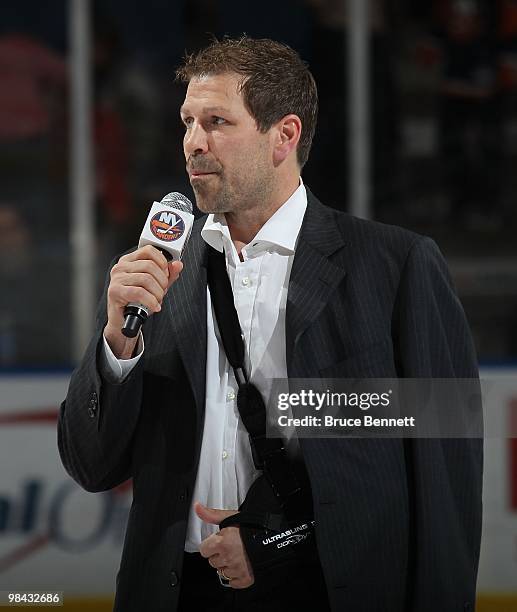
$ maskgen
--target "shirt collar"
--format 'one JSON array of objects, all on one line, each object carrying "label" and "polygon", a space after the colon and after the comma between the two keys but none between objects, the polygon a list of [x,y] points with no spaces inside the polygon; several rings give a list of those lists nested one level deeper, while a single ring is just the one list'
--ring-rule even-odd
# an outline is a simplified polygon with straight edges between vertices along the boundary
[{"label": "shirt collar", "polygon": [[[287,254],[294,254],[297,240],[307,205],[306,189],[300,176],[300,185],[285,203],[281,206],[277,210],[262,227],[253,239],[253,240],[241,250],[250,255],[254,249],[261,250],[265,247],[273,246]],[[230,249],[233,245],[224,214],[212,214],[208,216],[201,232],[202,237],[206,243],[222,253],[225,246]]]}]

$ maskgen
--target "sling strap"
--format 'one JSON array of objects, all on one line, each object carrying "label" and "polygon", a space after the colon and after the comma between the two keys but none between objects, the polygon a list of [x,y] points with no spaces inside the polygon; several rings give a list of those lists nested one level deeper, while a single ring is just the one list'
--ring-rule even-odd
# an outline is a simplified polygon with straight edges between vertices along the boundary
[{"label": "sling strap", "polygon": [[[281,438],[267,438],[266,433],[266,407],[261,394],[254,384],[250,382],[245,369],[245,350],[243,336],[234,302],[233,293],[227,272],[225,254],[209,246],[207,269],[208,285],[221,338],[228,360],[234,371],[238,387],[237,403],[240,416],[249,436],[253,459],[256,468],[262,470],[281,508],[288,513],[290,502],[295,502],[301,489]],[[263,514],[260,523],[275,521],[271,516],[265,518]],[[231,524],[235,524],[236,517],[229,517]]]}]

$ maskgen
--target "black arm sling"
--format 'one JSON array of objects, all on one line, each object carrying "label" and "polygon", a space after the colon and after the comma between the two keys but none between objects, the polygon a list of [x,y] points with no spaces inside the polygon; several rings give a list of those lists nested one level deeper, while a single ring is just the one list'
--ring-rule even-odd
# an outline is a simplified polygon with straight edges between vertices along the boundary
[{"label": "black arm sling", "polygon": [[255,574],[266,573],[306,561],[311,562],[317,558],[315,545],[312,497],[306,486],[300,485],[282,438],[266,438],[266,408],[260,392],[249,380],[244,366],[245,348],[230,281],[227,273],[224,253],[209,247],[207,270],[209,290],[225,353],[234,371],[238,387],[237,403],[240,417],[249,435],[254,465],[263,472],[252,485],[237,513],[221,522],[220,529],[230,526],[239,526],[242,539]]}]

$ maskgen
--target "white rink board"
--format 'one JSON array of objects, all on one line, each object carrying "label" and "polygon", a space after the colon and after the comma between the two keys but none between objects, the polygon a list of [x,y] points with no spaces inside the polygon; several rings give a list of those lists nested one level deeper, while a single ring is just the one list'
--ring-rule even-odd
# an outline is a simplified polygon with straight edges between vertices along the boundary
[{"label": "white rink board", "polygon": [[120,556],[124,532],[131,501],[130,489],[97,494],[87,493],[74,483],[62,467],[57,448],[57,414],[59,405],[66,394],[69,376],[17,376],[10,378],[0,376],[0,418],[8,416],[33,419],[25,422],[0,423],[0,590],[62,590],[67,595],[104,596],[113,593]]},{"label": "white rink board", "polygon": [[[131,487],[105,493],[93,494],[82,491],[70,478],[62,467],[57,450],[56,427],[58,406],[66,394],[69,375],[2,375],[0,379],[0,503],[0,589],[62,590],[67,595],[110,596],[113,592],[120,556],[125,526],[131,502]],[[517,479],[517,473],[510,474],[509,440],[501,437],[485,440],[484,527],[478,586],[479,592],[517,592],[517,508],[512,509],[510,502],[510,478]],[[508,405],[512,398],[517,399],[517,369],[496,370],[491,368],[482,372],[483,378],[503,377],[513,383],[503,385],[504,392],[490,394],[490,401]],[[485,417],[501,412],[485,405]]]}]

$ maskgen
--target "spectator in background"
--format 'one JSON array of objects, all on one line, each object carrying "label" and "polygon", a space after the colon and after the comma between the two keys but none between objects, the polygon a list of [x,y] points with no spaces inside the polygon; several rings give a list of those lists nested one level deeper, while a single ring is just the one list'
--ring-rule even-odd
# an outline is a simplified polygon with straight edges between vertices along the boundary
[{"label": "spectator in background", "polygon": [[436,28],[435,32],[440,46],[442,77],[439,95],[439,136],[445,186],[449,197],[451,220],[455,228],[482,229],[496,229],[498,225],[501,180],[499,174],[501,152],[498,119],[495,102],[497,71],[497,56],[493,28],[493,6],[474,0],[438,0],[434,6]]},{"label": "spectator in background", "polygon": [[2,84],[2,93],[0,97],[0,183],[2,187],[1,197],[5,200],[16,201],[22,212],[30,213],[33,222],[48,235],[57,235],[57,229],[67,225],[58,206],[59,200],[56,193],[62,190],[62,178],[56,171],[55,160],[62,155],[57,153],[62,149],[60,139],[66,122],[64,101],[67,77],[66,64],[63,58],[41,42],[23,34],[13,33],[0,37],[0,80]]},{"label": "spectator in background", "polygon": [[28,36],[13,33],[0,38],[0,77],[2,84],[2,94],[0,98],[0,141],[3,143],[41,137],[50,134],[55,119],[53,111],[61,101],[62,91],[66,83],[66,66],[64,60],[49,48]]},{"label": "spectator in background", "polygon": [[[499,0],[498,5],[497,34],[498,54],[498,95],[497,104],[500,120],[510,124],[516,120],[517,96],[517,0]],[[505,130],[500,130],[506,137],[500,139],[500,146],[505,146],[504,157],[501,166],[501,172],[503,176],[504,191],[502,195],[501,209],[505,223],[510,225],[517,221],[517,212],[514,204],[517,182],[515,175],[515,156],[517,149],[517,144],[514,130]]]},{"label": "spectator in background", "polygon": [[497,35],[500,54],[500,70],[499,75],[501,88],[515,91],[517,87],[517,0],[499,0],[498,5]]},{"label": "spectator in background", "polygon": [[[0,79],[2,83],[0,106],[0,283],[6,289],[0,293],[0,367],[61,366],[69,361],[68,319],[69,307],[66,261],[68,215],[67,196],[66,148],[62,139],[66,137],[66,100],[67,70],[64,58],[40,41],[23,34],[13,32],[0,37]],[[58,329],[53,329],[52,338],[47,337],[49,322],[57,318],[61,323]],[[28,295],[29,286],[39,302],[36,308]]]},{"label": "spectator in background", "polygon": [[[340,0],[306,0],[313,11],[313,57],[311,68],[317,81],[320,94],[319,129],[317,136],[314,158],[308,165],[306,173],[311,182],[324,199],[336,205],[347,201],[347,180],[333,183],[320,181],[330,166],[345,177],[348,172],[348,144],[349,140],[347,119],[348,85],[347,43],[350,20],[346,3]],[[371,52],[370,75],[372,126],[372,196],[374,208],[388,206],[393,201],[394,179],[394,158],[398,148],[399,126],[395,86],[395,59],[397,44],[392,38],[393,27],[398,18],[399,9],[397,3],[391,0],[368,0],[371,35]]]},{"label": "spectator in background", "polygon": [[[129,186],[129,145],[127,131],[119,109],[120,87],[118,70],[119,52],[119,39],[115,28],[106,22],[96,20],[93,30],[94,35],[93,56],[94,91],[94,135],[97,213],[97,235],[101,243],[101,253],[125,249],[130,239],[127,235],[127,227],[131,225],[133,211]],[[102,268],[106,263],[103,256],[99,264]]]},{"label": "spectator in background", "polygon": [[[170,139],[169,129],[164,118],[164,103],[159,89],[162,75],[156,72],[142,58],[126,49],[120,34],[118,23],[102,10],[95,14],[93,30],[94,39],[93,54],[94,84],[94,135],[96,178],[96,194],[99,248],[98,267],[104,270],[114,252],[126,250],[134,241],[145,219],[141,216],[149,203],[164,195],[162,183],[164,176],[171,178],[172,155],[165,145]],[[167,74],[167,90],[170,90],[171,74]],[[174,118],[178,133],[180,126],[175,114]],[[170,179],[169,191],[173,190],[174,180]],[[183,184],[184,162],[180,165]]]}]

